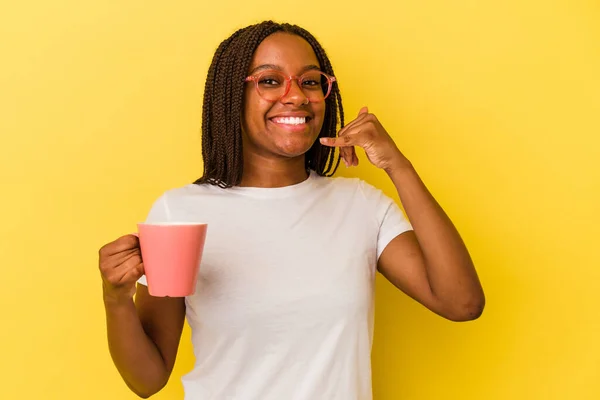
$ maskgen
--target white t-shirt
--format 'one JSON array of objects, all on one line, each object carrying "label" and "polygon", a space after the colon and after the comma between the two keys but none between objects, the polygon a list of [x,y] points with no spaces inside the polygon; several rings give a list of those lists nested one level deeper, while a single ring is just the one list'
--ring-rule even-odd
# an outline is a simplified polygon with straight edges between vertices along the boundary
[{"label": "white t-shirt", "polygon": [[195,294],[186,298],[186,316],[192,332],[192,341],[196,360],[194,369],[182,378],[186,400],[372,400],[371,375],[371,352],[373,333],[374,286],[377,260],[388,243],[398,235],[412,228],[395,202],[374,187],[357,178],[324,178],[312,172],[308,179],[298,184],[281,188],[257,188],[237,187],[225,189],[210,185],[189,185],[167,191],[155,202],[146,222],[207,222],[208,231]]}]

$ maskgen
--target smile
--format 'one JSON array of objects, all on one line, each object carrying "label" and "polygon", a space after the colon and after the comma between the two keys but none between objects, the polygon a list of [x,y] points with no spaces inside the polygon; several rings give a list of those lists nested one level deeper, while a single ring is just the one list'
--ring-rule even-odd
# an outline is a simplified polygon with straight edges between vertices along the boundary
[{"label": "smile", "polygon": [[272,118],[272,121],[278,124],[289,125],[301,125],[307,123],[310,119],[310,117],[274,117],[276,118]]}]

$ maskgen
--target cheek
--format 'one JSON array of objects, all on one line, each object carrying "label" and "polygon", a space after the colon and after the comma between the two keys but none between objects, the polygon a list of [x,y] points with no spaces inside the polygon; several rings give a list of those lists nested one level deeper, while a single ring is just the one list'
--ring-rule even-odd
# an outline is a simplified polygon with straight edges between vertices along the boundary
[{"label": "cheek", "polygon": [[257,98],[256,92],[246,93],[244,100],[244,124],[249,133],[254,133],[258,129],[263,129],[265,125],[265,116],[270,108],[270,104],[266,104],[261,98]]},{"label": "cheek", "polygon": [[325,105],[324,103],[322,104],[318,104],[314,106],[313,105],[313,110],[312,110],[316,121],[319,127],[319,131],[321,129],[324,121],[325,113]]}]

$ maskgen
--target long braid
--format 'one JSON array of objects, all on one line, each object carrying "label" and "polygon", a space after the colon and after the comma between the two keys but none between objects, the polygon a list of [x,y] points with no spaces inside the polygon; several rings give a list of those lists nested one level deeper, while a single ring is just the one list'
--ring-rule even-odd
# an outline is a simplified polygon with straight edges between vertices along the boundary
[{"label": "long braid", "polygon": [[[266,21],[259,24],[249,26],[238,30],[220,44],[215,53],[207,75],[204,96],[202,130],[202,152],[204,163],[204,175],[194,183],[208,183],[225,188],[238,185],[241,181],[243,172],[243,161],[241,121],[243,113],[244,81],[255,50],[266,37],[280,31],[297,35],[305,39],[314,50],[322,70],[329,75],[334,75],[331,64],[324,50],[315,38],[309,32],[297,26],[288,24],[279,24],[272,21]],[[306,168],[316,171],[318,175],[331,176],[337,170],[340,160],[339,154],[335,157],[335,148],[324,146],[317,140],[306,154]],[[337,82],[334,82],[330,96],[326,100],[326,110],[322,129],[318,137],[336,137],[339,112],[339,126],[344,127],[344,116],[342,106],[342,101]]]},{"label": "long braid", "polygon": [[209,69],[205,85],[203,109],[202,134],[202,141],[204,165],[204,174],[202,179],[207,182],[214,184],[219,182],[218,177],[223,175],[221,169],[224,162],[223,141],[227,139],[224,135],[220,134],[224,131],[222,126],[214,126],[215,122],[220,120],[214,116],[218,111],[220,105],[214,93],[215,82],[219,76],[224,76],[219,71],[221,57],[234,38],[241,34],[243,30],[239,30],[229,38],[222,42],[214,54],[213,61]]}]

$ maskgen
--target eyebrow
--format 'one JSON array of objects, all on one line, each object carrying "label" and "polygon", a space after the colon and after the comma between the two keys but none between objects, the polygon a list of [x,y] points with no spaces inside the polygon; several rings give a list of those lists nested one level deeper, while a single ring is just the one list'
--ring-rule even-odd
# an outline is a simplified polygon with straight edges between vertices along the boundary
[{"label": "eyebrow", "polygon": [[[274,64],[263,64],[251,70],[250,75],[252,75],[256,73],[257,72],[264,70],[269,70],[273,69],[274,70],[280,71],[284,70],[279,66]],[[312,65],[307,65],[302,68],[301,73],[311,70],[322,70],[317,65],[311,64]]]}]

